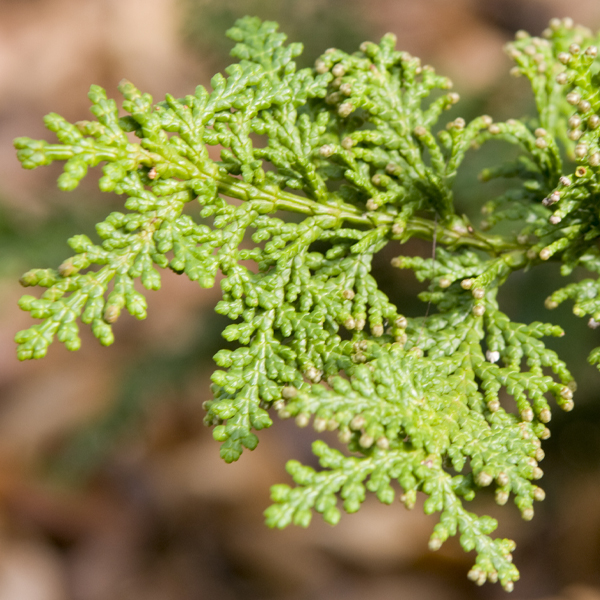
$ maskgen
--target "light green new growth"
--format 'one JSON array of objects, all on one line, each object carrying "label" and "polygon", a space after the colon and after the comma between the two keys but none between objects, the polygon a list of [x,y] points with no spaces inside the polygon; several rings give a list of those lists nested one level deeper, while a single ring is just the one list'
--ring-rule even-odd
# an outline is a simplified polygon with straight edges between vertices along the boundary
[{"label": "light green new growth", "polygon": [[[515,324],[497,307],[497,289],[512,272],[551,259],[561,262],[565,276],[578,266],[600,274],[599,223],[595,199],[600,189],[600,85],[594,35],[568,20],[554,20],[542,39],[521,32],[507,50],[533,87],[538,114],[534,120],[494,123],[489,116],[437,125],[442,114],[459,100],[448,79],[405,52],[396,51],[394,35],[386,35],[379,44],[365,42],[354,55],[330,48],[310,69],[295,69],[302,45],[288,44],[274,23],[244,17],[227,33],[237,44],[231,54],[240,61],[212,79],[212,92],[199,85],[193,95],[157,103],[126,80],[119,85],[128,117],[119,117],[116,103],[98,85],[90,88],[94,120],[71,124],[53,113],[44,120],[60,143],[19,138],[14,142],[24,168],[66,161],[57,185],[63,190],[74,190],[89,168],[103,163],[100,190],[126,196],[125,212],[114,212],[96,226],[100,244],[81,234],[68,240],[75,253],[56,269],[31,270],[22,277],[22,285],[47,287],[41,298],[25,295],[19,305],[42,322],[16,334],[19,359],[42,358],[55,337],[71,350],[79,349],[78,321],[89,324],[102,345],[113,343],[112,325],[123,309],[143,320],[147,304],[135,281],[151,291],[161,286],[159,267],[185,274],[205,289],[214,285],[219,273],[223,297],[215,310],[233,321],[222,334],[239,347],[218,352],[207,416],[226,463],[257,447],[256,431],[272,425],[269,409],[319,432],[336,431],[347,455],[318,440],[313,448],[323,468],[318,471],[292,460],[286,466],[297,486],[275,485],[266,515],[269,526],[308,525],[315,510],[333,525],[340,519],[339,498],[347,512],[358,511],[368,490],[389,505],[401,486],[400,500],[411,509],[420,491],[426,495],[424,512],[441,514],[429,542],[433,551],[457,533],[464,550],[477,552],[469,577],[479,584],[497,580],[509,591],[520,575],[512,562],[513,541],[490,537],[498,523],[464,508],[482,487],[493,486],[500,505],[512,496],[526,521],[534,517],[533,501],[542,500],[541,441],[549,436],[550,396],[563,410],[571,410],[575,384],[563,361],[541,341],[544,336],[563,336],[561,328],[546,323]],[[478,231],[454,210],[452,184],[467,150],[497,137],[519,148],[517,160],[484,171],[482,178],[515,177],[519,185],[483,205],[485,220]],[[408,318],[383,294],[370,272],[373,256],[388,244],[398,247],[412,237],[430,240],[437,236],[435,258],[397,257],[392,263],[431,283],[421,299],[437,307],[429,317]],[[594,328],[600,321],[600,279],[588,279],[556,291],[547,301],[548,309],[572,298],[578,316],[590,315]],[[493,235],[484,232],[504,219],[514,222],[512,235]],[[200,203],[200,219],[183,213],[187,203]],[[519,414],[506,411],[500,399],[513,397]],[[214,160],[208,146],[221,147],[221,161]],[[600,362],[600,348],[591,353],[590,362]]]}]

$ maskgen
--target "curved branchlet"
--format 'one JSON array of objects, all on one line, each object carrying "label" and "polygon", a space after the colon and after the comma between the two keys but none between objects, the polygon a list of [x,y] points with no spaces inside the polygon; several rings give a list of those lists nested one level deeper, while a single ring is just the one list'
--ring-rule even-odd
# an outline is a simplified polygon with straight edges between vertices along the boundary
[{"label": "curved branchlet", "polygon": [[[485,205],[486,220],[490,226],[504,219],[524,219],[527,223],[516,238],[531,245],[527,253],[530,260],[558,258],[561,262],[561,274],[568,275],[578,266],[599,274],[600,256],[597,243],[599,228],[597,200],[600,187],[600,104],[598,98],[598,36],[585,27],[575,26],[571,19],[553,19],[541,38],[534,38],[521,31],[515,42],[507,46],[507,52],[516,63],[513,74],[525,76],[531,81],[539,114],[534,134],[536,151],[556,154],[555,148],[562,144],[573,164],[567,173],[558,167],[547,174],[533,168],[532,157],[522,158],[512,171],[485,172],[484,179],[499,174],[527,178],[522,189]],[[546,306],[550,310],[569,298],[574,301],[573,313],[578,317],[590,316],[588,325],[594,329],[600,321],[600,302],[596,299],[600,285],[600,280],[587,279],[558,290],[547,299]],[[593,365],[599,362],[600,349],[595,349],[588,358]]]},{"label": "curved branchlet", "polygon": [[[478,554],[469,577],[479,584],[497,580],[509,591],[520,575],[512,562],[513,541],[491,538],[497,521],[471,513],[463,506],[483,487],[493,486],[499,505],[512,498],[526,521],[545,494],[537,484],[553,404],[571,411],[575,385],[565,364],[541,339],[565,334],[554,324],[513,322],[498,306],[497,290],[513,272],[550,259],[559,261],[566,276],[578,265],[600,274],[597,197],[600,190],[600,108],[594,35],[566,20],[554,20],[542,39],[521,32],[507,50],[516,63],[514,72],[531,80],[538,113],[534,120],[496,123],[486,114],[467,123],[460,116],[440,127],[441,114],[459,101],[450,81],[405,52],[396,51],[394,35],[386,35],[379,44],[365,42],[354,55],[330,48],[308,69],[298,70],[293,59],[302,52],[301,44],[288,44],[275,24],[246,17],[227,33],[237,43],[231,54],[239,61],[183,99],[168,96],[158,104],[128,81],[120,82],[125,117],[99,86],[90,87],[94,120],[70,123],[53,113],[44,121],[59,143],[20,138],[14,142],[25,169],[62,161],[61,190],[74,190],[90,168],[102,164],[101,190],[124,196],[124,212],[113,212],[97,226],[98,243],[81,234],[68,240],[74,254],[55,269],[35,269],[22,276],[22,285],[46,288],[40,297],[24,295],[19,305],[42,322],[16,334],[19,359],[42,358],[55,337],[73,351],[80,347],[79,322],[87,323],[104,346],[113,343],[112,325],[124,309],[139,320],[146,316],[146,300],[139,288],[159,289],[161,269],[169,268],[208,289],[220,278],[222,297],[215,310],[231,320],[222,335],[237,347],[218,352],[206,419],[227,463],[258,446],[256,431],[271,426],[273,413],[320,432],[336,431],[346,455],[319,440],[314,446],[321,472],[290,460],[287,469],[297,486],[275,485],[266,515],[269,526],[308,525],[315,510],[333,525],[340,519],[339,498],[346,512],[357,512],[369,491],[389,505],[396,495],[393,481],[401,487],[400,501],[412,509],[420,491],[426,495],[424,512],[441,514],[429,543],[433,551],[457,533],[464,549]],[[503,195],[481,203],[485,218],[478,230],[455,211],[452,185],[468,149],[496,138],[518,146],[518,159],[485,170],[480,178],[511,177],[519,183]],[[388,244],[398,246],[414,237],[437,242],[434,258],[397,256],[391,263],[430,283],[420,298],[436,308],[429,317],[406,318],[381,290],[371,272],[373,257]],[[591,315],[590,326],[600,324],[600,280],[587,279],[560,289],[546,301],[549,308],[573,298],[577,316]],[[515,222],[512,235],[486,233],[505,219]],[[516,414],[502,404],[506,395],[515,400]],[[589,359],[600,362],[600,348]]]}]

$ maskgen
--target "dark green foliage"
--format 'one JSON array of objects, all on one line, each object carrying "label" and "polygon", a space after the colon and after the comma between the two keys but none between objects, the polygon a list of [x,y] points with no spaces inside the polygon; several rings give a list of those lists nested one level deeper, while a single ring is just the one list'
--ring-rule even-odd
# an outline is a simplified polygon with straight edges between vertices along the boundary
[{"label": "dark green foliage", "polygon": [[[437,125],[442,113],[459,100],[448,79],[396,47],[392,34],[377,44],[365,42],[354,55],[332,48],[316,61],[314,69],[295,69],[301,44],[286,45],[275,24],[244,17],[229,32],[238,62],[213,78],[211,92],[199,85],[194,95],[157,103],[125,80],[120,86],[128,116],[119,118],[116,104],[96,85],[89,91],[95,120],[71,124],[53,113],[45,119],[60,144],[17,138],[18,157],[26,169],[66,160],[59,188],[73,190],[90,167],[103,163],[100,189],[126,196],[125,212],[114,212],[97,225],[98,245],[82,234],[68,240],[75,253],[56,270],[33,270],[22,276],[23,285],[47,287],[41,298],[23,296],[21,307],[43,322],[17,334],[20,359],[43,357],[55,336],[71,350],[79,349],[78,320],[89,324],[102,345],[113,343],[112,325],[123,309],[142,320],[147,304],[135,281],[147,289],[160,288],[159,267],[183,273],[204,288],[213,286],[219,273],[223,295],[215,310],[233,320],[222,335],[238,347],[219,351],[206,419],[227,463],[258,445],[257,431],[272,425],[270,411],[320,432],[336,430],[349,455],[316,441],[321,472],[290,460],[288,470],[297,486],[274,485],[266,520],[270,526],[309,525],[314,509],[333,525],[339,520],[338,497],[347,512],[357,512],[368,490],[389,505],[400,485],[403,504],[412,509],[419,491],[426,495],[424,511],[442,513],[429,542],[432,550],[457,533],[464,548],[478,553],[469,577],[478,583],[497,580],[509,591],[519,574],[512,562],[513,541],[490,538],[498,523],[463,508],[482,487],[494,486],[499,505],[512,495],[525,520],[533,518],[533,501],[542,500],[541,441],[549,436],[550,400],[570,411],[575,385],[565,363],[542,343],[545,336],[563,336],[561,328],[547,323],[513,323],[496,302],[498,288],[512,272],[552,259],[561,262],[564,276],[579,266],[600,273],[597,197],[600,190],[598,65],[592,33],[567,21],[553,21],[542,40],[521,32],[507,50],[517,63],[515,73],[530,78],[539,112],[533,120],[496,123],[488,116]],[[481,202],[486,219],[478,230],[454,210],[452,183],[468,149],[495,137],[517,146],[522,153],[514,162],[486,169],[481,178],[514,177],[519,184],[501,197]],[[388,244],[401,244],[413,237],[437,241],[433,258],[399,256],[392,262],[430,284],[420,298],[436,308],[430,316],[409,319],[384,294],[371,274],[372,258]],[[570,297],[579,316],[591,315],[591,327],[600,321],[599,281],[590,279],[567,285],[547,299],[549,309]],[[503,220],[515,221],[510,236],[484,232]],[[185,205],[198,200],[200,219],[184,214]],[[221,146],[221,161],[213,160],[207,146]],[[517,414],[506,409],[506,397],[515,399]],[[600,362],[600,348],[589,359]],[[302,216],[285,220],[289,211]]]}]

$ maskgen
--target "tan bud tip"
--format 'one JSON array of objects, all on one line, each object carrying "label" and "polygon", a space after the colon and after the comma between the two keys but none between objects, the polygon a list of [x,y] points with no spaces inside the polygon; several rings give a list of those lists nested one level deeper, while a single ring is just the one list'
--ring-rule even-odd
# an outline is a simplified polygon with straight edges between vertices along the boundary
[{"label": "tan bud tip", "polygon": [[103,316],[105,322],[111,324],[117,321],[119,317],[121,312],[120,308],[114,305],[108,305],[104,312],[104,318]]},{"label": "tan bud tip", "polygon": [[441,547],[443,542],[437,537],[432,537],[429,541],[428,546],[431,551],[436,551],[440,549]]},{"label": "tan bud tip", "polygon": [[592,114],[587,120],[587,124],[590,129],[597,129],[600,124],[600,117],[596,114]]},{"label": "tan bud tip", "polygon": [[307,426],[309,422],[309,416],[305,414],[300,414],[296,417],[295,421],[297,426],[301,428],[303,428]]},{"label": "tan bud tip", "polygon": [[343,64],[339,63],[337,63],[332,69],[332,74],[336,77],[342,77],[346,72],[346,70]]},{"label": "tan bud tip", "polygon": [[341,430],[338,434],[338,438],[341,443],[345,444],[349,443],[352,437],[352,433],[349,430],[345,429],[346,430]]},{"label": "tan bud tip", "polygon": [[320,417],[318,417],[314,419],[313,426],[314,430],[318,432],[324,432],[327,426],[327,419]]},{"label": "tan bud tip", "polygon": [[384,328],[382,324],[376,324],[371,327],[372,332],[375,337],[380,337],[382,336],[384,332]]},{"label": "tan bud tip", "polygon": [[572,400],[567,400],[562,404],[561,408],[566,412],[570,412],[574,408],[574,404]]},{"label": "tan bud tip", "polygon": [[327,421],[327,425],[326,427],[328,431],[335,431],[339,426],[339,422],[334,418],[332,418]]},{"label": "tan bud tip", "polygon": [[497,490],[495,494],[495,501],[498,505],[502,506],[506,504],[509,498],[509,494],[507,491],[503,490]]},{"label": "tan bud tip", "polygon": [[477,317],[482,317],[485,313],[486,309],[484,305],[482,304],[476,304],[473,308],[472,310],[473,314]]},{"label": "tan bud tip", "polygon": [[406,344],[408,338],[407,338],[406,334],[403,334],[395,336],[395,342],[400,345],[403,346]]},{"label": "tan bud tip", "polygon": [[528,521],[532,519],[534,515],[534,511],[533,508],[529,507],[524,509],[521,513],[523,519]]},{"label": "tan bud tip", "polygon": [[379,449],[385,450],[389,449],[389,441],[385,436],[381,436],[377,441],[376,444]]},{"label": "tan bud tip", "polygon": [[395,236],[399,236],[403,234],[405,230],[405,226],[399,223],[395,223],[392,227],[392,234]]},{"label": "tan bud tip", "polygon": [[359,430],[366,424],[366,420],[364,416],[360,415],[356,415],[351,421],[350,423],[350,427],[355,430]]},{"label": "tan bud tip", "polygon": [[338,114],[343,118],[347,117],[348,116],[352,113],[354,109],[353,105],[349,102],[344,102],[339,106],[338,110]]},{"label": "tan bud tip", "polygon": [[331,145],[327,144],[320,147],[319,152],[320,155],[327,158],[328,157],[332,156],[334,152],[334,147]]},{"label": "tan bud tip", "polygon": [[579,111],[580,112],[585,114],[591,110],[591,103],[586,100],[582,100],[578,105],[577,107]]},{"label": "tan bud tip", "polygon": [[368,199],[366,203],[366,207],[368,211],[374,211],[378,209],[380,205],[379,205],[375,199],[371,198],[369,199]]},{"label": "tan bud tip", "polygon": [[575,156],[580,159],[584,158],[587,154],[588,152],[588,148],[587,144],[581,144],[581,143],[576,145],[575,150]]},{"label": "tan bud tip", "polygon": [[404,329],[408,326],[408,322],[405,316],[401,315],[400,315],[396,318],[394,323],[396,327],[400,329]]},{"label": "tan bud tip", "polygon": [[573,393],[571,389],[567,386],[563,386],[560,391],[560,396],[564,399],[565,399],[569,400],[573,398]]},{"label": "tan bud tip", "polygon": [[285,400],[289,400],[297,396],[298,391],[295,387],[291,386],[284,386],[282,390],[282,396]]},{"label": "tan bud tip", "polygon": [[350,83],[346,82],[341,84],[339,90],[340,88],[340,92],[346,96],[350,96],[352,93],[352,86]]},{"label": "tan bud tip", "polygon": [[365,363],[367,359],[364,353],[360,352],[358,352],[352,356],[353,361],[358,364],[360,364]]},{"label": "tan bud tip", "polygon": [[315,62],[315,69],[318,74],[323,74],[327,72],[328,70],[327,64],[322,60],[318,58]]},{"label": "tan bud tip", "polygon": [[71,259],[68,259],[62,263],[58,268],[58,272],[60,276],[65,278],[76,273],[78,269],[72,264]]},{"label": "tan bud tip", "polygon": [[533,410],[529,407],[520,412],[521,416],[521,417],[524,422],[531,422],[533,419],[534,415]]},{"label": "tan bud tip", "polygon": [[496,412],[500,409],[500,404],[499,400],[495,399],[494,400],[490,400],[487,404],[488,408],[491,412]]},{"label": "tan bud tip", "polygon": [[364,448],[369,448],[373,445],[374,441],[373,437],[365,433],[361,436],[359,440],[359,444]]},{"label": "tan bud tip", "polygon": [[322,372],[317,369],[313,366],[310,366],[305,373],[307,379],[312,382],[314,383],[318,383],[321,379],[322,375]]},{"label": "tan bud tip", "polygon": [[475,480],[478,486],[484,487],[488,486],[492,483],[493,479],[493,477],[488,473],[484,471],[481,471],[476,475]]},{"label": "tan bud tip", "polygon": [[499,485],[503,487],[507,485],[510,481],[509,477],[505,472],[501,472],[497,477],[498,486]]},{"label": "tan bud tip", "polygon": [[549,27],[554,31],[556,31],[560,29],[562,25],[562,21],[558,18],[552,18],[549,23]]}]

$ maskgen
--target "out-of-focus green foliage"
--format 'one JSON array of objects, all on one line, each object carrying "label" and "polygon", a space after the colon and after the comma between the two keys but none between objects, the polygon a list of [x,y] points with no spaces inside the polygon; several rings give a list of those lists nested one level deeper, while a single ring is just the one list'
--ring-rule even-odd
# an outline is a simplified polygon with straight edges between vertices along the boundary
[{"label": "out-of-focus green foliage", "polygon": [[314,2],[303,0],[222,0],[218,2],[191,0],[180,0],[185,16],[182,27],[182,35],[188,46],[197,51],[203,58],[223,67],[227,65],[231,44],[224,34],[236,20],[248,14],[259,16],[263,20],[275,20],[291,39],[301,41],[305,52],[295,59],[301,67],[310,66],[311,57],[319,56],[325,48],[333,46],[351,52],[367,37],[368,23],[359,15],[359,7],[342,0],[321,0]]},{"label": "out-of-focus green foliage", "polygon": [[[20,359],[42,358],[55,337],[73,351],[80,346],[78,321],[89,324],[102,345],[113,343],[112,326],[124,308],[140,320],[146,316],[146,301],[135,282],[150,290],[160,288],[159,268],[169,268],[208,288],[218,280],[224,295],[215,310],[233,321],[222,333],[237,348],[219,351],[206,419],[227,463],[258,444],[256,431],[272,425],[269,409],[319,432],[336,430],[347,454],[316,441],[321,472],[291,460],[287,468],[297,486],[274,485],[267,521],[270,526],[308,525],[315,510],[333,525],[339,520],[338,498],[347,512],[357,511],[369,490],[386,504],[395,498],[394,480],[402,487],[401,501],[412,509],[418,491],[426,493],[425,512],[441,514],[430,540],[432,550],[457,533],[465,550],[478,553],[469,577],[478,583],[497,580],[509,591],[520,575],[512,562],[513,541],[491,538],[497,521],[468,512],[463,503],[493,484],[499,505],[512,495],[525,520],[533,518],[533,501],[542,500],[541,441],[549,436],[550,398],[568,412],[576,386],[564,362],[541,341],[546,336],[563,336],[562,328],[551,324],[514,322],[498,307],[497,291],[512,272],[555,259],[566,276],[577,266],[599,272],[597,196],[600,179],[598,68],[594,35],[568,20],[554,21],[541,39],[521,33],[507,51],[517,64],[514,73],[530,78],[537,106],[536,118],[496,123],[488,116],[439,124],[443,112],[459,101],[450,81],[405,52],[396,51],[394,36],[363,43],[354,55],[332,47],[310,68],[296,69],[301,44],[287,44],[274,23],[244,17],[229,32],[238,61],[212,79],[212,92],[199,85],[194,94],[157,103],[126,80],[120,84],[127,116],[119,117],[116,103],[97,85],[89,90],[95,120],[71,124],[54,113],[45,118],[60,143],[19,138],[14,142],[25,169],[65,160],[58,184],[63,191],[75,189],[90,167],[103,163],[100,190],[126,196],[125,212],[114,212],[96,226],[100,244],[81,234],[68,240],[75,253],[56,269],[35,269],[22,276],[23,285],[47,287],[41,298],[25,295],[19,305],[43,322],[17,334]],[[516,160],[486,169],[481,178],[514,177],[518,183],[502,196],[481,202],[486,218],[478,230],[455,210],[453,183],[467,151],[492,139],[502,139],[520,150]],[[412,271],[430,286],[419,298],[438,309],[433,315],[409,319],[381,290],[371,272],[373,257],[388,245],[403,243],[414,237],[435,241],[438,250],[429,258],[398,256],[392,265]],[[600,321],[598,281],[591,279],[567,285],[547,299],[549,309],[570,298],[579,316],[590,315],[592,328]],[[506,235],[486,231],[506,220],[513,224]],[[200,219],[184,213],[185,206],[198,200]],[[516,414],[502,406],[507,395],[515,399]],[[211,157],[208,146],[221,147],[220,162]],[[595,350],[590,362],[600,361],[600,350]]]}]

